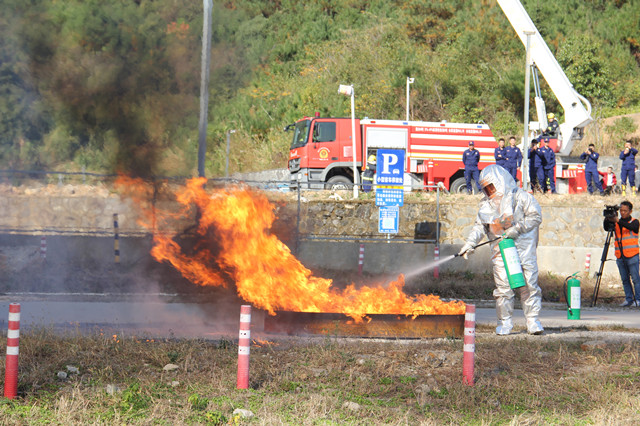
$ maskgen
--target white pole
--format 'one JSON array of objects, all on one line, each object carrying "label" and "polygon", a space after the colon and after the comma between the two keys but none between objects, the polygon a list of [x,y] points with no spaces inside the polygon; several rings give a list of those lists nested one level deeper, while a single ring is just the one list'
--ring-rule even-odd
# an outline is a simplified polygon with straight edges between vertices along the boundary
[{"label": "white pole", "polygon": [[406,121],[409,121],[410,105],[410,85],[414,82],[414,78],[407,77],[406,84]]},{"label": "white pole", "polygon": [[226,134],[226,154],[225,173],[225,177],[229,178],[229,166],[230,146],[230,134],[235,133],[235,130],[228,130]]},{"label": "white pole", "polygon": [[[356,144],[355,117],[355,100],[354,95],[355,93],[353,85],[351,85],[351,105],[352,137],[352,147],[354,182],[353,191],[353,195],[354,199],[358,199],[358,194],[359,174],[357,169],[356,158]],[[363,163],[365,160],[366,153],[362,152]]]},{"label": "white pole", "polygon": [[528,165],[529,159],[529,149],[530,145],[529,136],[529,106],[530,84],[530,64],[531,60],[530,47],[530,39],[531,35],[535,34],[535,31],[525,31],[526,37],[526,57],[525,80],[524,107],[524,126],[523,149],[522,176],[522,186],[523,190],[528,191],[530,182],[529,177]]},{"label": "white pole", "polygon": [[203,0],[203,6],[204,10],[203,17],[203,31],[202,44],[201,67],[200,105],[200,113],[198,131],[199,129],[198,144],[198,177],[205,177],[206,138],[207,123],[208,117],[209,89],[210,65],[211,37],[211,28],[212,0]]}]

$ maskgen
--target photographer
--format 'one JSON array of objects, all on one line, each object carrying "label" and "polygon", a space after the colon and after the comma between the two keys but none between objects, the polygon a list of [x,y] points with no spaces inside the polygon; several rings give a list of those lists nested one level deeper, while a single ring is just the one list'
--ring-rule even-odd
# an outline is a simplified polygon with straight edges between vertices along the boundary
[{"label": "photographer", "polygon": [[[638,233],[640,226],[640,222],[636,219],[632,218],[631,215],[633,204],[626,200],[621,203],[619,209],[620,219],[615,211],[616,206],[605,208],[605,218],[603,224],[605,231],[615,231],[615,249],[616,263],[618,267],[625,293],[625,301],[619,306],[626,307],[634,305],[640,307],[640,282],[639,259]],[[634,287],[630,284],[632,279]]]}]

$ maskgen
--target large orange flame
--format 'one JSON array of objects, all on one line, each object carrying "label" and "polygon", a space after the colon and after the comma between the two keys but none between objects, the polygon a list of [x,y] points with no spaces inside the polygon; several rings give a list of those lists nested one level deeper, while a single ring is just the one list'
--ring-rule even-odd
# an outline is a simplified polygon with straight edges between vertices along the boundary
[{"label": "large orange flame", "polygon": [[[404,275],[385,286],[358,286],[352,284],[343,290],[333,287],[331,280],[314,276],[290,251],[285,244],[269,232],[275,219],[274,206],[262,193],[245,188],[235,187],[205,191],[206,178],[196,178],[188,181],[186,186],[174,194],[183,210],[173,213],[151,208],[150,204],[138,200],[137,204],[144,210],[147,228],[153,222],[154,246],[151,253],[156,260],[169,262],[189,280],[201,286],[226,286],[224,276],[230,277],[235,283],[239,296],[247,302],[272,314],[280,310],[303,312],[340,312],[359,320],[367,314],[401,314],[415,316],[423,314],[464,314],[465,308],[462,302],[443,302],[435,295],[417,295],[409,298],[403,291]],[[200,247],[193,255],[185,253],[174,239],[178,231],[163,229],[177,217],[193,217],[198,212],[196,233],[206,240],[206,236],[212,233],[219,250],[215,256],[210,249]],[[133,196],[143,194],[150,197],[150,192],[144,189],[142,181],[121,177],[117,182]]]}]

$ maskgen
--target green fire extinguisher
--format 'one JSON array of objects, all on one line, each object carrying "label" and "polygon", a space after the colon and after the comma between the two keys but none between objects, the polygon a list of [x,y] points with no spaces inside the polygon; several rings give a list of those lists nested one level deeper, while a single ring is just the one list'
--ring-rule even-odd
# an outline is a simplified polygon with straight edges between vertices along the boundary
[{"label": "green fire extinguisher", "polygon": [[525,281],[519,256],[513,240],[508,238],[503,238],[498,245],[505,267],[510,287],[513,289],[519,288],[525,286]]},{"label": "green fire extinguisher", "polygon": [[581,300],[581,294],[580,281],[576,277],[578,271],[565,279],[563,291],[568,308],[567,315],[567,319],[574,320],[580,320]]}]

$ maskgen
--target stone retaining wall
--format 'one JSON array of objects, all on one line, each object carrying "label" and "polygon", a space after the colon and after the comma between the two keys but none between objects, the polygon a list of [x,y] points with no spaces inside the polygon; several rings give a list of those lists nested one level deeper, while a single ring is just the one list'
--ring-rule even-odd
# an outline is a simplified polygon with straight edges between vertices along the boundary
[{"label": "stone retaining wall", "polygon": [[[123,200],[117,195],[95,191],[94,195],[69,190],[66,194],[48,195],[41,192],[33,194],[0,194],[0,232],[27,234],[51,233],[62,234],[108,234],[113,232],[113,214],[117,212],[121,236],[140,236],[148,231],[138,225],[138,213],[131,200]],[[563,274],[583,270],[586,253],[592,253],[592,270],[597,269],[606,235],[602,229],[602,206],[607,199],[595,198],[592,206],[576,207],[542,205],[543,221],[540,231],[539,251],[540,269]],[[300,233],[324,236],[358,236],[382,237],[378,232],[378,210],[373,199],[348,201],[329,202],[309,200],[301,203]],[[441,196],[440,213],[441,221],[440,256],[456,252],[474,223],[479,197]],[[433,244],[391,244],[381,243],[368,243],[366,269],[376,272],[405,268],[408,263],[424,262],[433,258]],[[357,246],[347,243],[324,243],[304,242],[298,246],[299,255],[304,264],[329,267],[345,264],[344,268],[357,268]],[[413,238],[416,224],[425,221],[435,222],[436,216],[436,197],[425,193],[424,198],[406,202],[400,209],[400,237]],[[283,229],[294,230],[297,222],[297,204],[294,196],[288,202],[278,201],[276,209],[279,219],[274,226],[275,232]],[[489,270],[488,257],[479,255],[472,261],[464,264],[463,268],[484,271]],[[616,274],[615,263],[609,261],[604,274]],[[608,257],[613,257],[613,249]]]}]

